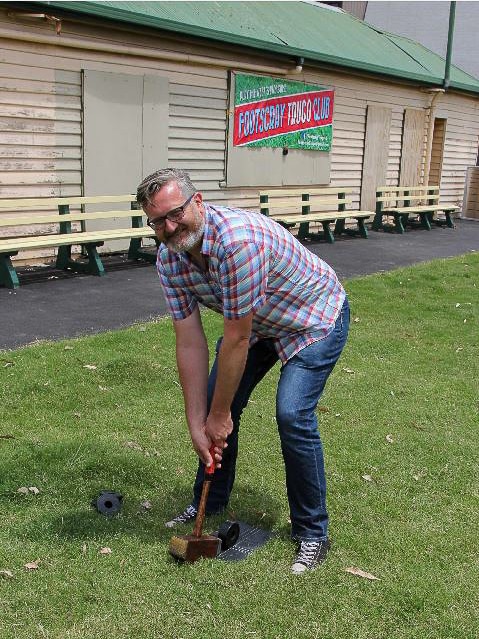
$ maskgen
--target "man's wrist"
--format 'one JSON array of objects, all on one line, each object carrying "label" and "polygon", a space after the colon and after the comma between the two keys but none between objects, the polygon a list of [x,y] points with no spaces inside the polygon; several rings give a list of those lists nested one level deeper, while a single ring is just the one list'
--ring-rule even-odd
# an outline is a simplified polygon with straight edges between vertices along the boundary
[{"label": "man's wrist", "polygon": [[209,413],[209,416],[217,418],[228,418],[230,414],[230,409],[217,408],[212,406]]}]

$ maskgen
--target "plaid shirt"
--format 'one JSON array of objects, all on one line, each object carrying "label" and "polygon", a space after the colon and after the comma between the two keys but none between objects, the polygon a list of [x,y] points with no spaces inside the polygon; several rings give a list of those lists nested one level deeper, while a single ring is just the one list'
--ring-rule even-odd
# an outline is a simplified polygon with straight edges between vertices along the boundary
[{"label": "plaid shirt", "polygon": [[253,312],[251,345],[261,339],[273,339],[278,355],[283,363],[309,344],[322,339],[332,330],[345,298],[345,292],[331,267],[308,250],[280,225],[262,214],[244,210],[205,204],[205,229],[201,252],[207,265],[207,273],[195,265],[188,254],[169,251],[163,243],[158,250],[157,268],[172,318],[178,321],[189,316],[199,303],[222,314],[227,319],[239,318]]}]

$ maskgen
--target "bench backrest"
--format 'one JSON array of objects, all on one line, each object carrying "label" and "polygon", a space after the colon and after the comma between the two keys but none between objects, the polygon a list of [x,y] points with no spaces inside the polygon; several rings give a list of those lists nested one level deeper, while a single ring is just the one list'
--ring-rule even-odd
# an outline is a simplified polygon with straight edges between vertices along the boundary
[{"label": "bench backrest", "polygon": [[87,204],[122,203],[136,202],[136,195],[126,194],[124,195],[98,196],[81,196],[65,197],[43,198],[27,198],[5,199],[0,199],[0,211],[10,210],[15,212],[21,209],[49,208],[52,209],[61,206],[83,206]]},{"label": "bench backrest", "polygon": [[[132,226],[139,227],[143,226],[143,211],[138,209],[135,195],[128,194],[124,195],[72,197],[56,198],[25,198],[0,200],[0,228],[13,227],[12,231],[6,233],[14,232],[16,227],[20,227],[17,235],[21,234],[21,227],[29,226],[60,224],[60,232],[71,232],[71,222],[84,222],[90,220],[121,218],[131,218]],[[98,205],[98,209],[108,209],[84,212],[85,205]],[[115,205],[126,204],[130,206],[129,210],[116,210]]]},{"label": "bench backrest", "polygon": [[379,210],[390,208],[397,206],[415,206],[421,203],[428,204],[436,204],[439,198],[439,186],[403,186],[399,187],[385,186],[377,187],[376,194],[376,209]]},{"label": "bench backrest", "polygon": [[260,202],[259,206],[260,210],[263,214],[276,217],[282,214],[317,212],[325,211],[344,211],[347,204],[353,203],[352,190],[345,187],[323,187],[325,188],[283,189],[272,189],[259,192]]}]

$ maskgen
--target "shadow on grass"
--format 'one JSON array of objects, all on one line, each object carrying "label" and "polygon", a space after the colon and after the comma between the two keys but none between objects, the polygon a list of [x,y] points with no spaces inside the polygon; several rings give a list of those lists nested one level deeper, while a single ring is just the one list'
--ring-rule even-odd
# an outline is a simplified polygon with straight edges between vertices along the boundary
[{"label": "shadow on grass", "polygon": [[[112,535],[125,535],[138,538],[147,543],[165,542],[177,531],[188,533],[193,524],[174,529],[166,528],[164,523],[182,509],[191,500],[191,491],[187,486],[173,489],[170,495],[165,495],[165,502],[178,504],[177,510],[172,511],[163,504],[152,507],[150,511],[142,508],[140,502],[127,494],[123,495],[123,507],[117,515],[109,516],[98,513],[89,503],[89,498],[86,499],[85,509],[67,512],[48,521],[42,516],[42,527],[48,535],[53,533],[58,538],[87,540]],[[280,510],[279,501],[272,499],[265,499],[264,493],[257,492],[250,487],[244,488],[240,486],[235,489],[234,503],[221,514],[207,517],[204,526],[205,532],[216,530],[224,520],[240,520],[268,530],[273,529],[278,520],[278,514]],[[35,521],[30,521],[28,528],[37,537]]]},{"label": "shadow on grass", "polygon": [[[0,500],[14,523],[14,534],[30,541],[79,539],[84,541],[115,536],[128,536],[152,544],[168,540],[176,530],[165,527],[164,523],[180,512],[191,502],[195,460],[191,454],[179,455],[173,460],[160,457],[145,457],[142,452],[103,442],[81,448],[76,439],[60,443],[20,442],[1,463]],[[246,478],[236,481],[230,504],[223,514],[207,518],[204,531],[214,531],[225,519],[240,520],[269,530],[277,526],[281,516],[284,523],[284,503],[284,486],[272,486],[266,491],[263,486],[249,484]],[[92,505],[102,489],[116,491],[123,495],[122,507],[118,515],[108,516],[99,513]],[[39,494],[20,495],[15,492],[19,486],[39,486]],[[151,508],[144,508],[145,501],[151,502]],[[191,526],[183,529],[189,533]]]}]

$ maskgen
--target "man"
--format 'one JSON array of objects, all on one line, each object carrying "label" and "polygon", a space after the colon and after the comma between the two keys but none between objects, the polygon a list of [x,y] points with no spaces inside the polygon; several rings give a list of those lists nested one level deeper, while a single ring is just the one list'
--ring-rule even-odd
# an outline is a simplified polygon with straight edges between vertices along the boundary
[{"label": "man", "polygon": [[[193,500],[185,511],[166,524],[171,527],[195,518],[199,502],[205,466],[215,462],[217,468],[207,503],[207,514],[225,510],[233,486],[237,453],[240,415],[256,385],[279,359],[281,367],[276,399],[276,416],[285,466],[293,539],[298,542],[297,554],[292,565],[293,574],[314,568],[325,559],[329,546],[327,533],[326,486],[322,448],[315,411],[326,382],[346,342],[349,324],[349,307],[344,290],[331,267],[310,252],[279,224],[258,213],[212,205],[205,202],[185,171],[165,168],[145,178],[138,188],[137,198],[160,242],[157,267],[175,330],[177,363],[184,398],[185,412],[193,446],[200,459],[193,492]],[[199,302],[223,315],[223,338],[218,342],[215,361],[208,375],[208,349],[199,311]],[[209,453],[213,445],[215,460]]]}]

